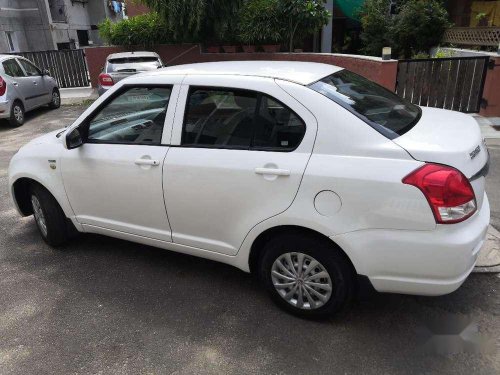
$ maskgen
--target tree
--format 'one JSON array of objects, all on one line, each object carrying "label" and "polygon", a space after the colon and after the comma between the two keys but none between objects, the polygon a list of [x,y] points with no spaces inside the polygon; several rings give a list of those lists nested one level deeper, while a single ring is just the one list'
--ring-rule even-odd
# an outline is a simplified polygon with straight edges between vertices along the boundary
[{"label": "tree", "polygon": [[240,17],[241,21],[240,30],[240,34],[243,41],[247,43],[256,42],[279,42],[288,45],[289,50],[293,51],[295,42],[315,32],[328,23],[330,15],[324,6],[325,0],[248,0],[242,9]]},{"label": "tree", "polygon": [[180,41],[227,40],[232,39],[236,33],[238,20],[237,15],[243,0],[138,0],[159,14],[165,21],[175,40]]},{"label": "tree", "polygon": [[279,0],[281,18],[283,18],[285,34],[288,41],[289,51],[293,52],[294,42],[298,37],[300,39],[312,34],[320,29],[328,23],[330,15],[323,5],[327,2],[324,0]]},{"label": "tree", "polygon": [[391,15],[389,11],[390,7],[390,0],[366,0],[360,12],[362,28],[361,38],[364,44],[363,51],[370,55],[380,55],[383,46],[391,46],[394,55],[409,58],[414,54],[420,52],[428,52],[431,47],[439,44],[446,28],[450,26],[447,12],[440,0],[406,0],[400,1],[395,14]]}]

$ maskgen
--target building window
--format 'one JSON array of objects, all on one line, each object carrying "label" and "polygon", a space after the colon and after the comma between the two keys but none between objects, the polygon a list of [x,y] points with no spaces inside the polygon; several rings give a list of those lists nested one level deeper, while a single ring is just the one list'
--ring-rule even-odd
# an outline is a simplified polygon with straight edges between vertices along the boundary
[{"label": "building window", "polygon": [[77,32],[78,42],[80,47],[89,45],[89,40],[88,31],[86,30],[77,30]]},{"label": "building window", "polygon": [[6,32],[6,35],[8,43],[9,48],[9,52],[16,52],[19,50],[17,42],[17,39],[14,32]]}]

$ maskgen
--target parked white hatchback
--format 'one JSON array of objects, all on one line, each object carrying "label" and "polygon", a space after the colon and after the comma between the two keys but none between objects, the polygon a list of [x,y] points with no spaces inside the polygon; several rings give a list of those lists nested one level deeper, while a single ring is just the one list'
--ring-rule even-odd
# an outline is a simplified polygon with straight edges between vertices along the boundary
[{"label": "parked white hatchback", "polygon": [[258,274],[276,303],[292,313],[319,318],[346,307],[362,280],[369,281],[377,291],[439,296],[457,290],[472,270],[486,234],[491,212],[484,187],[489,157],[478,126],[468,114],[414,106],[378,85],[342,68],[316,63],[259,61],[208,63],[171,67],[131,77],[117,83],[66,129],[47,134],[28,143],[12,159],[9,170],[10,190],[16,206],[23,217],[33,214],[42,237],[51,246],[63,245],[73,231],[102,234],[223,262]]}]

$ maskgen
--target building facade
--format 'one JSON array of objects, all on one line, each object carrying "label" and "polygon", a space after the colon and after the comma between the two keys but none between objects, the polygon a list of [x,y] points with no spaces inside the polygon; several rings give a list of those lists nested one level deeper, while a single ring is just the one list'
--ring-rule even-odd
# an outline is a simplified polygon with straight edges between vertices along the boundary
[{"label": "building facade", "polygon": [[92,45],[98,45],[102,44],[98,34],[97,25],[106,18],[116,21],[123,19],[123,2],[119,1],[99,0],[0,0],[0,53],[38,51],[60,49],[72,49]]}]

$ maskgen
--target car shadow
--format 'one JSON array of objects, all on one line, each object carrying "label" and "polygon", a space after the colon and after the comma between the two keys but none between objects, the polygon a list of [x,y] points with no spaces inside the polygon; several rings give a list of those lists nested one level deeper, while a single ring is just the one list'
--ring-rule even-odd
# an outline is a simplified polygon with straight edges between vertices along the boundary
[{"label": "car shadow", "polygon": [[[48,106],[43,106],[41,107],[36,109],[25,113],[25,122],[22,126],[26,125],[29,121],[34,119],[45,114],[54,110],[49,108]],[[3,120],[0,120],[0,132],[7,132],[18,128],[10,126],[9,121],[5,119],[1,119]]]}]

